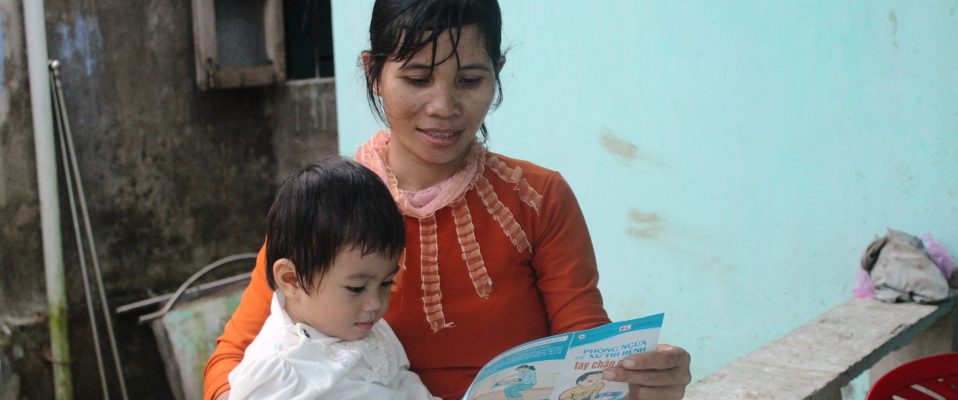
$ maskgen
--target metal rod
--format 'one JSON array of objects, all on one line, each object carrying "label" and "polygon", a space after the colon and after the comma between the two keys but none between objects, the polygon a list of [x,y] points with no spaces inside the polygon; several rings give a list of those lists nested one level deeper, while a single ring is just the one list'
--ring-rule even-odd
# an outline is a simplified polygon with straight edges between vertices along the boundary
[{"label": "metal rod", "polygon": [[37,182],[40,211],[44,268],[48,309],[54,390],[56,400],[70,400],[73,395],[72,377],[69,366],[70,358],[65,281],[61,238],[55,142],[53,135],[51,101],[47,67],[48,58],[44,6],[43,0],[23,1],[24,29],[26,39],[34,142],[35,142]]},{"label": "metal rod", "polygon": [[[78,214],[72,182],[70,172],[66,145],[63,132],[65,121],[60,111],[62,106],[57,95],[52,92],[54,119],[59,133],[58,138],[63,169],[66,183],[75,239],[78,253],[89,320],[93,338],[93,342],[101,386],[104,399],[109,400],[109,392],[107,384],[98,329],[89,282],[89,275],[86,264],[83,243],[78,221]],[[55,89],[58,72],[59,63],[56,59],[49,62],[51,87]]]},{"label": "metal rod", "polygon": [[[209,290],[213,290],[225,286],[239,282],[245,281],[250,279],[252,273],[249,272],[230,277],[221,279],[189,288],[182,294],[181,299],[191,298],[204,293]],[[115,309],[115,313],[119,314],[163,303],[167,301],[172,297],[174,293],[167,293],[165,294],[119,306]]]},{"label": "metal rod", "polygon": [[222,258],[211,263],[205,266],[191,276],[182,284],[161,309],[155,312],[141,316],[138,320],[142,323],[161,317],[166,314],[183,294],[194,282],[207,273],[219,267],[236,261],[253,260],[257,259],[257,253],[241,253]]},{"label": "metal rod", "polygon": [[54,73],[55,92],[58,101],[61,105],[60,112],[65,122],[63,133],[65,137],[73,176],[66,179],[73,179],[76,185],[78,199],[84,228],[93,266],[95,280],[106,327],[109,342],[123,400],[128,400],[122,366],[116,342],[107,298],[105,293],[100,266],[91,224],[82,181],[76,159],[76,155],[61,83],[58,69]]}]

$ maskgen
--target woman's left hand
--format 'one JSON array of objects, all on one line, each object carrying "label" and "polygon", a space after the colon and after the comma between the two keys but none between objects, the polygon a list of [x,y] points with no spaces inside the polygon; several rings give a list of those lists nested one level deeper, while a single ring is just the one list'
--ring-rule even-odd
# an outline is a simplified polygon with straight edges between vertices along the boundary
[{"label": "woman's left hand", "polygon": [[636,354],[626,357],[620,367],[609,368],[603,372],[603,379],[629,383],[629,390],[628,399],[657,400],[664,400],[683,399],[686,387],[691,382],[690,365],[690,356],[687,351],[679,347],[659,343],[655,351]]}]

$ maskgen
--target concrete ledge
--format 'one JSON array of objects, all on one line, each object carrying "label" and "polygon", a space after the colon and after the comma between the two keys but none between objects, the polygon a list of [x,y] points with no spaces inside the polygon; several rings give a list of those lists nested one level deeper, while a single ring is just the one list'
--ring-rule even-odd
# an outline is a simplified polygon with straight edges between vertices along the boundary
[{"label": "concrete ledge", "polygon": [[714,373],[690,386],[685,398],[690,400],[705,399],[830,399],[835,397],[842,387],[861,374],[890,352],[908,344],[955,307],[955,296],[940,305],[921,305],[912,303],[888,304],[873,300],[853,299],[834,308],[796,329],[781,339],[768,343],[757,350],[726,365]]}]

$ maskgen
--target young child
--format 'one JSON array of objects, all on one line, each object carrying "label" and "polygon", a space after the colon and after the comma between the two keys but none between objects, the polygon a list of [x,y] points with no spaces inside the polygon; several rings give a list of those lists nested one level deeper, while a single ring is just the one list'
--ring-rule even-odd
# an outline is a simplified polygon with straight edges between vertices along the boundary
[{"label": "young child", "polygon": [[376,174],[354,161],[338,158],[311,165],[287,179],[280,189],[269,211],[266,251],[268,284],[274,291],[269,316],[258,335],[246,350],[242,361],[229,375],[230,399],[308,399],[325,398],[348,399],[434,399],[416,374],[408,370],[409,362],[400,342],[382,317],[389,303],[391,288],[405,240],[404,221],[387,188]]}]

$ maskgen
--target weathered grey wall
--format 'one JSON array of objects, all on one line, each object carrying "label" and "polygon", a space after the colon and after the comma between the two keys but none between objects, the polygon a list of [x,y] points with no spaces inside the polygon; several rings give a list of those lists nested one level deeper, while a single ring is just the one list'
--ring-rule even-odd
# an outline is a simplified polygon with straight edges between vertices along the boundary
[{"label": "weathered grey wall", "polygon": [[275,108],[271,113],[275,121],[274,128],[280,134],[274,134],[272,143],[277,165],[276,184],[279,185],[288,175],[297,171],[306,162],[316,159],[316,155],[330,155],[338,153],[336,136],[337,123],[334,80],[329,78],[307,80],[290,82],[273,90],[274,101],[270,105]]},{"label": "weathered grey wall", "polygon": [[[190,2],[46,0],[49,56],[61,60],[65,94],[108,296],[112,307],[172,290],[199,267],[221,256],[258,249],[264,232],[263,221],[277,182],[298,166],[321,155],[336,153],[335,103],[332,80],[318,80],[267,88],[201,92],[195,88]],[[48,341],[36,180],[22,16],[22,0],[0,0],[0,81],[0,311],[0,400],[19,377],[19,398],[39,399],[52,397],[52,381],[47,357]],[[76,398],[101,398],[86,313],[81,278],[66,199],[61,197],[64,256],[68,286],[72,366]],[[136,324],[134,315],[113,317],[131,398],[170,398],[170,394],[150,329]]]}]

